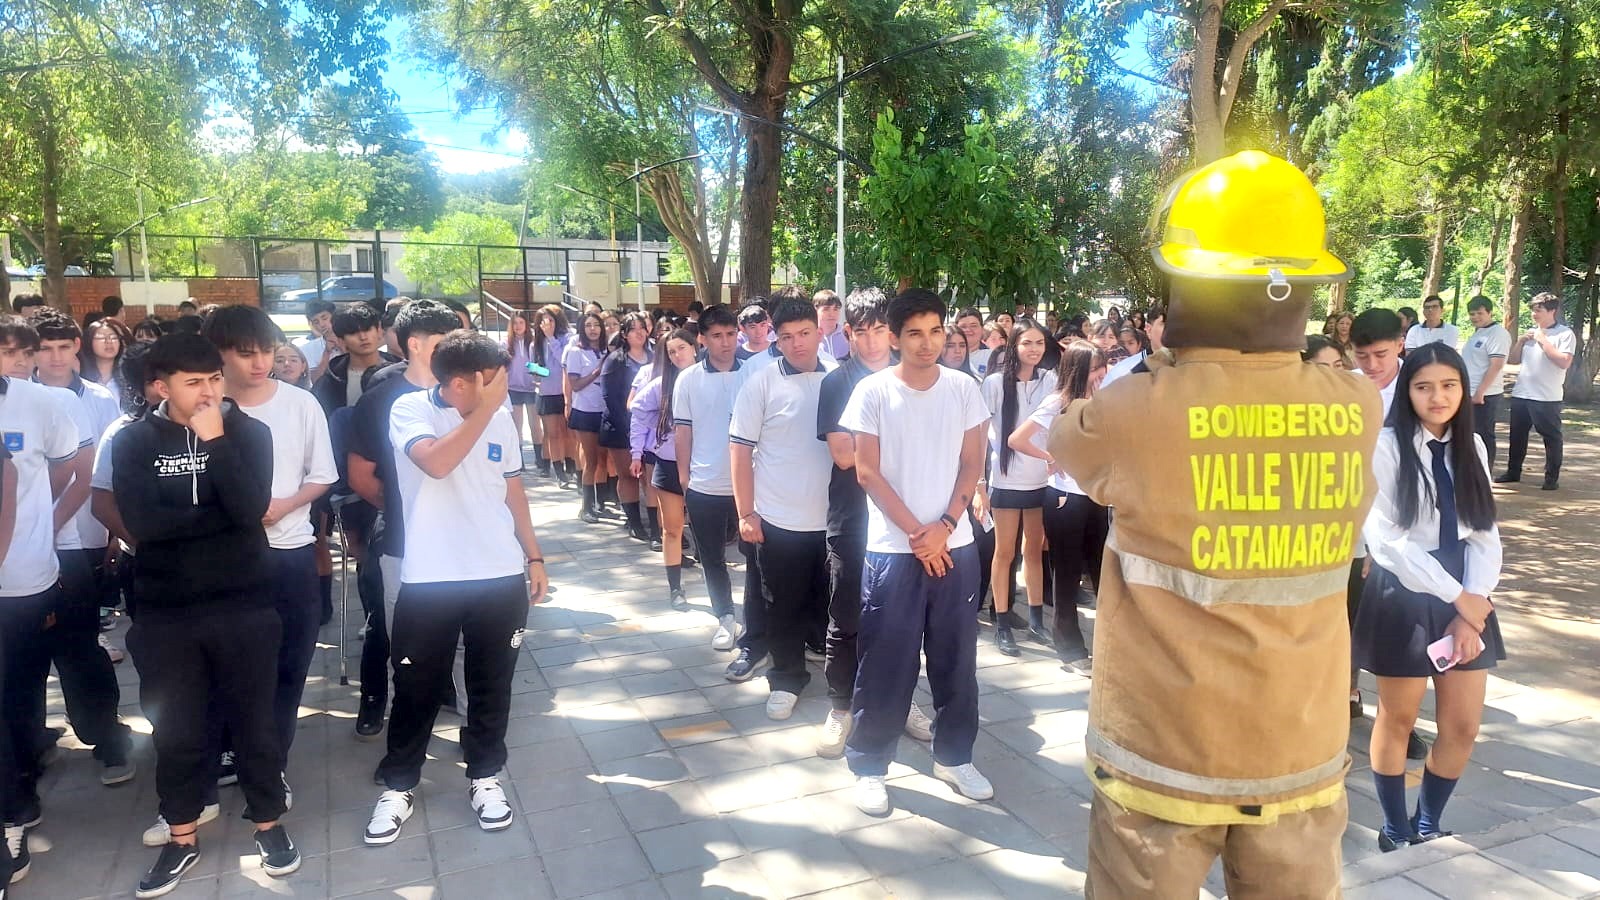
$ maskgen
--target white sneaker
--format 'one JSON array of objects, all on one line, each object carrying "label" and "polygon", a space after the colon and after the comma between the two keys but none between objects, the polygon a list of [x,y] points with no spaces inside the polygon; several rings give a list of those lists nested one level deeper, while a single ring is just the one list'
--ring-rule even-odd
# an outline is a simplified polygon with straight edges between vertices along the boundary
[{"label": "white sneaker", "polygon": [[[147,847],[162,847],[171,841],[170,825],[164,818],[158,815],[156,823],[142,833],[142,844]],[[202,825],[215,820],[220,816],[220,804],[210,804],[203,807],[202,811],[197,821],[197,825]]]},{"label": "white sneaker", "polygon": [[286,811],[293,809],[293,793],[286,777],[286,773],[280,773],[280,778],[283,786],[285,807]]},{"label": "white sneaker", "polygon": [[497,831],[512,825],[513,813],[498,778],[492,776],[472,780],[469,787],[469,803],[477,814],[480,827],[486,831]]},{"label": "white sneaker", "polygon": [[779,721],[790,719],[798,699],[797,694],[785,691],[771,691],[766,706],[766,713],[769,719]]},{"label": "white sneaker", "polygon": [[993,785],[970,763],[952,767],[947,767],[935,762],[933,772],[935,777],[952,785],[964,796],[970,799],[982,801],[992,799],[994,795]]},{"label": "white sneaker", "polygon": [[737,637],[738,626],[733,615],[729,614],[719,618],[719,626],[713,637],[711,645],[713,649],[721,651],[733,650]]},{"label": "white sneaker", "polygon": [[923,742],[930,742],[933,738],[933,722],[924,712],[919,705],[913,702],[910,706],[904,728],[906,734],[916,740]]},{"label": "white sneaker", "polygon": [[831,710],[822,725],[817,750],[818,756],[826,758],[837,758],[842,754],[853,725],[853,719],[850,710]]},{"label": "white sneaker", "polygon": [[98,636],[98,645],[107,653],[108,657],[113,664],[119,664],[123,662],[125,658],[125,652],[111,644],[107,635],[103,633]]},{"label": "white sneaker", "polygon": [[220,771],[217,780],[217,786],[224,787],[237,784],[238,780],[236,757],[234,751],[223,751],[220,755],[218,767]]},{"label": "white sneaker", "polygon": [[385,790],[379,798],[365,831],[364,840],[367,845],[386,845],[394,842],[399,836],[403,823],[409,819],[414,811],[414,791]]},{"label": "white sneaker", "polygon": [[862,813],[873,816],[882,816],[889,812],[889,804],[884,776],[858,776],[855,786],[855,798],[856,806]]}]

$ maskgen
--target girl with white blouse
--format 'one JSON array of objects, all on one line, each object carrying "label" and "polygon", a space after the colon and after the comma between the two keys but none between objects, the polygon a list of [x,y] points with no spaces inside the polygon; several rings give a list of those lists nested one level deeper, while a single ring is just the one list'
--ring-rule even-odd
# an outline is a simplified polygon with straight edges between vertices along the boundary
[{"label": "girl with white blouse", "polygon": [[[1500,578],[1502,553],[1485,449],[1473,430],[1471,402],[1464,402],[1469,377],[1457,350],[1439,343],[1412,349],[1398,376],[1396,397],[1373,457],[1378,493],[1362,532],[1373,563],[1354,627],[1353,650],[1357,664],[1377,677],[1379,701],[1369,749],[1376,788],[1385,821],[1377,839],[1384,852],[1447,835],[1441,826],[1444,807],[1468,763],[1481,719],[1488,671],[1506,654],[1490,595]],[[1438,737],[1428,755],[1415,814],[1408,810],[1405,791],[1406,746],[1431,677],[1436,694]]]}]

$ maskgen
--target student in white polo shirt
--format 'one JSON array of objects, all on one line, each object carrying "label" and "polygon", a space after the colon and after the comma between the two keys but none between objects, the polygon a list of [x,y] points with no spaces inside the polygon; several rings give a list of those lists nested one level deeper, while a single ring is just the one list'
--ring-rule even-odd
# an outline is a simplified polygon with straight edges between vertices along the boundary
[{"label": "student in white polo shirt", "polygon": [[[712,609],[719,624],[711,645],[718,650],[730,650],[735,646],[736,628],[731,584],[724,556],[725,543],[737,517],[730,466],[729,431],[735,399],[747,375],[736,355],[737,324],[731,309],[715,304],[700,313],[700,339],[707,352],[704,360],[680,373],[671,398],[676,457],[689,521],[699,552]],[[729,667],[726,677],[737,682],[747,680],[766,656],[765,607],[759,575],[759,562],[753,546],[741,540],[740,547],[747,563],[744,599],[744,640],[740,641],[740,654]]]},{"label": "student in white polo shirt", "polygon": [[1479,295],[1468,302],[1468,313],[1476,329],[1461,351],[1469,375],[1475,433],[1483,440],[1490,466],[1494,464],[1497,452],[1496,425],[1504,389],[1503,371],[1511,344],[1510,335],[1493,314],[1493,306],[1489,298]]},{"label": "student in white polo shirt", "polygon": [[486,335],[459,329],[440,340],[429,361],[437,386],[398,397],[391,410],[390,439],[406,525],[400,592],[390,632],[394,693],[385,757],[377,771],[385,786],[364,834],[367,845],[392,844],[411,813],[435,718],[448,686],[458,638],[464,640],[468,708],[460,739],[469,786],[468,799],[482,829],[493,832],[510,826],[514,815],[498,777],[508,757],[505,742],[512,679],[530,604],[542,602],[548,588],[545,569],[523,486],[520,440],[506,405],[508,352]]},{"label": "student in white polo shirt", "polygon": [[12,880],[26,874],[28,863],[25,829],[38,824],[41,814],[37,792],[39,735],[44,716],[44,686],[50,663],[48,647],[39,637],[59,598],[59,563],[54,546],[55,522],[54,501],[72,480],[75,456],[93,440],[80,437],[68,404],[62,402],[57,389],[27,381],[14,373],[30,371],[39,340],[37,330],[18,316],[0,316],[0,435],[17,471],[14,532],[0,567],[0,652],[3,656],[3,688],[0,693],[6,713],[0,739],[9,740],[10,778],[0,788],[6,839],[13,861]]},{"label": "student in white polo shirt", "polygon": [[1429,343],[1442,343],[1454,349],[1459,346],[1459,332],[1455,325],[1443,322],[1442,317],[1443,303],[1438,295],[1429,295],[1423,302],[1423,319],[1410,327],[1406,332],[1404,346],[1407,351]]},{"label": "student in white polo shirt", "polygon": [[1536,327],[1522,335],[1509,351],[1508,362],[1522,366],[1512,391],[1508,462],[1507,471],[1494,480],[1498,483],[1514,483],[1520,480],[1530,430],[1536,430],[1543,439],[1545,451],[1545,475],[1541,490],[1558,490],[1564,447],[1561,418],[1565,376],[1576,351],[1576,337],[1571,328],[1558,322],[1562,302],[1554,293],[1544,292],[1530,300],[1530,308]]},{"label": "student in white polo shirt", "polygon": [[752,375],[741,389],[734,405],[729,434],[734,493],[741,539],[755,545],[768,600],[767,639],[773,663],[768,675],[770,691],[766,715],[775,720],[787,720],[810,677],[806,668],[805,643],[826,615],[828,591],[827,546],[828,487],[833,464],[826,445],[816,440],[817,405],[823,378],[831,368],[818,359],[821,337],[815,308],[802,300],[780,300],[771,316],[782,358]]},{"label": "student in white polo shirt", "polygon": [[971,763],[978,726],[978,687],[975,670],[979,560],[965,513],[974,495],[984,462],[984,427],[990,415],[975,381],[939,365],[944,337],[945,304],[931,291],[912,289],[890,300],[888,318],[901,362],[867,377],[857,386],[839,423],[854,433],[857,476],[870,499],[867,555],[863,575],[858,671],[853,702],[854,724],[845,748],[850,771],[857,777],[855,801],[861,812],[878,816],[889,812],[885,778],[917,687],[920,656],[926,651],[928,679],[934,702],[933,774],[972,800],[990,800],[994,788]]},{"label": "student in white polo shirt", "polygon": [[216,309],[206,320],[203,335],[221,351],[226,392],[244,414],[266,425],[271,433],[273,452],[272,498],[262,522],[266,528],[272,601],[282,621],[282,639],[279,650],[274,713],[285,761],[295,738],[299,708],[321,624],[321,599],[310,512],[312,503],[324,495],[338,478],[325,413],[310,392],[271,378],[277,333],[268,315],[257,306],[240,305]]},{"label": "student in white polo shirt", "polygon": [[101,782],[109,787],[133,779],[136,769],[128,758],[131,730],[119,720],[120,691],[112,660],[99,642],[101,592],[99,586],[109,540],[107,529],[94,516],[89,506],[95,441],[119,415],[118,403],[106,388],[78,377],[76,368],[82,330],[70,316],[46,307],[34,315],[33,324],[40,336],[40,348],[35,358],[34,380],[56,389],[56,396],[66,403],[81,436],[91,439],[74,460],[72,481],[56,502],[56,552],[60,563],[62,592],[52,625],[45,633],[51,658],[58,673],[67,710],[78,740],[94,748],[94,758],[101,763]]}]

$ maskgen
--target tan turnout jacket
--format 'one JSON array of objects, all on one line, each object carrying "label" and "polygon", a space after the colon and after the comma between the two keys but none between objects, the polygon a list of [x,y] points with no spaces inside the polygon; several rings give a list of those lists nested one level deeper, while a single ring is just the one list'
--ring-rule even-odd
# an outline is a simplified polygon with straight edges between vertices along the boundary
[{"label": "tan turnout jacket", "polygon": [[1099,593],[1087,751],[1090,766],[1154,796],[1250,808],[1302,798],[1338,785],[1347,766],[1349,644],[1345,594],[1351,556],[1375,490],[1369,463],[1381,425],[1381,401],[1370,382],[1347,372],[1304,363],[1297,353],[1253,353],[1216,349],[1177,350],[1175,364],[1121,379],[1090,400],[1074,402],[1059,416],[1050,433],[1049,452],[1092,499],[1114,509]]}]

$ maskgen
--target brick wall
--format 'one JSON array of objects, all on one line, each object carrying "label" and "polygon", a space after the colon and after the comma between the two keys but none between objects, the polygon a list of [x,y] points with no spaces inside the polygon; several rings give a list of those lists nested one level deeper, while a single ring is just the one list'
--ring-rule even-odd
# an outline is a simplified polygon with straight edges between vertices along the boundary
[{"label": "brick wall", "polygon": [[67,299],[72,317],[80,323],[88,312],[100,312],[102,299],[107,296],[120,295],[120,279],[113,277],[98,277],[79,276],[65,278]]},{"label": "brick wall", "polygon": [[212,303],[223,305],[246,304],[260,306],[259,282],[254,278],[211,277],[191,279],[187,280],[189,296],[202,306]]}]

